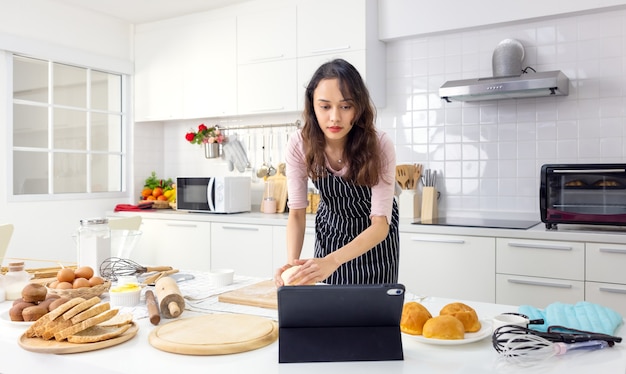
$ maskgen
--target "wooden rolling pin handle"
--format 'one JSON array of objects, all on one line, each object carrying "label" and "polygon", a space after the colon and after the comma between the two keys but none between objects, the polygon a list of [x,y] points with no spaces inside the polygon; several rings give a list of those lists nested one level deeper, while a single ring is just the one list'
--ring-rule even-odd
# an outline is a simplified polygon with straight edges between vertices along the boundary
[{"label": "wooden rolling pin handle", "polygon": [[168,309],[170,313],[171,316],[175,318],[179,316],[181,313],[180,307],[176,301],[171,301],[168,305]]},{"label": "wooden rolling pin handle", "polygon": [[151,290],[147,290],[145,294],[146,299],[146,303],[149,315],[150,322],[154,325],[158,325],[160,321],[160,315],[157,303],[154,294]]}]

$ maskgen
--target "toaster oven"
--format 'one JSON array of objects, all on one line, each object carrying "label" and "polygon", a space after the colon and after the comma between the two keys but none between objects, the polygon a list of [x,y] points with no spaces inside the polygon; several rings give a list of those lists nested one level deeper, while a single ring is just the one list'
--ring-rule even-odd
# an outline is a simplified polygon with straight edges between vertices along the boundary
[{"label": "toaster oven", "polygon": [[557,224],[562,223],[600,225],[609,225],[626,226],[626,164],[545,164],[541,170],[540,203],[541,220],[545,223],[547,229],[557,229]]}]

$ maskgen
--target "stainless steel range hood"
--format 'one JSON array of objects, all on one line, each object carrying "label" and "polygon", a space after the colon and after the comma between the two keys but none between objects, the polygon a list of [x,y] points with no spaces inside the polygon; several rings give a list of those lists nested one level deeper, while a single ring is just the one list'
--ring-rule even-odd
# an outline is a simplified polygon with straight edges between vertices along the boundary
[{"label": "stainless steel range hood", "polygon": [[448,102],[455,101],[473,101],[552,96],[565,96],[569,94],[569,80],[566,75],[560,71],[551,71],[547,72],[537,72],[525,73],[518,76],[499,77],[495,77],[449,81],[445,83],[440,87],[439,92],[440,97]]}]

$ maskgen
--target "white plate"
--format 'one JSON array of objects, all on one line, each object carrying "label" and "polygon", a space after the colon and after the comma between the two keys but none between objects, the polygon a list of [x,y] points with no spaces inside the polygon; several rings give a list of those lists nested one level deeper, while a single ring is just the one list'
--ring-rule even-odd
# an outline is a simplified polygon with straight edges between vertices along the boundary
[{"label": "white plate", "polygon": [[493,331],[492,330],[492,322],[488,320],[480,320],[481,324],[481,329],[474,333],[465,333],[464,339],[452,340],[426,338],[421,335],[416,335],[404,334],[404,335],[420,342],[436,345],[459,345],[472,343],[483,339],[491,335]]},{"label": "white plate", "polygon": [[19,326],[26,327],[31,325],[35,322],[31,321],[13,321],[10,319],[9,310],[6,310],[0,313],[0,320],[1,320],[5,323],[10,324],[15,326]]}]

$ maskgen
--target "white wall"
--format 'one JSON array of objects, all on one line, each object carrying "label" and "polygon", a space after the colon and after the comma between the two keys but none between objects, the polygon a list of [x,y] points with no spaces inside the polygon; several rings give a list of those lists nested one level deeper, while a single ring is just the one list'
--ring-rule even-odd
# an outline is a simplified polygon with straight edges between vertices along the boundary
[{"label": "white wall", "polygon": [[[13,51],[78,64],[82,64],[125,73],[132,73],[131,50],[132,26],[116,19],[71,8],[51,0],[0,0],[0,50]],[[23,202],[11,201],[8,195],[8,185],[11,181],[7,161],[11,153],[8,115],[11,104],[10,92],[6,92],[11,77],[3,73],[0,78],[0,152],[3,156],[0,165],[0,222],[11,222],[16,226],[6,257],[56,260],[72,262],[76,261],[76,250],[71,236],[78,226],[80,219],[101,216],[106,211],[112,210],[117,203],[131,201],[127,192],[111,199],[63,201],[53,200],[33,202]],[[0,51],[0,71],[6,73],[10,55]],[[55,262],[37,262],[29,261],[26,266],[35,267],[57,266]],[[16,167],[28,167],[28,165],[19,165]]]},{"label": "white wall", "polygon": [[[539,219],[538,195],[540,166],[545,163],[626,162],[626,9],[584,15],[562,16],[555,19],[525,22],[479,30],[460,31],[430,36],[413,37],[391,42],[387,46],[387,106],[379,114],[380,127],[394,136],[399,163],[417,162],[443,173],[442,210],[467,213],[491,211],[532,213]],[[531,66],[538,71],[561,70],[571,79],[570,95],[566,97],[491,101],[472,103],[445,103],[438,97],[438,88],[447,80],[492,76],[491,59],[494,48],[505,38],[516,38],[524,44],[526,53],[525,66]]]}]

